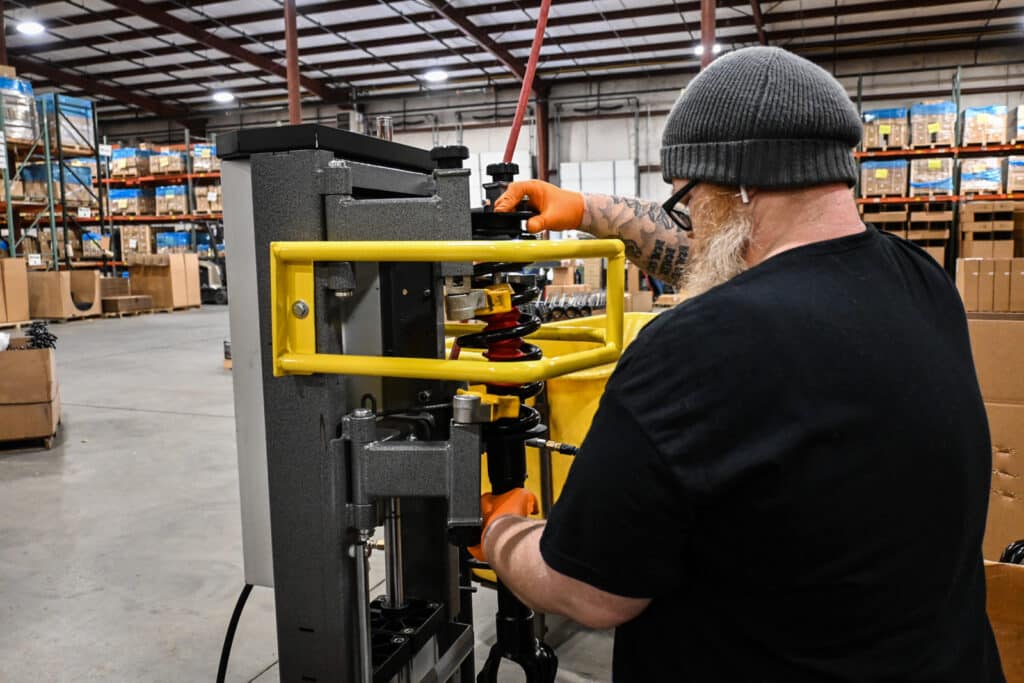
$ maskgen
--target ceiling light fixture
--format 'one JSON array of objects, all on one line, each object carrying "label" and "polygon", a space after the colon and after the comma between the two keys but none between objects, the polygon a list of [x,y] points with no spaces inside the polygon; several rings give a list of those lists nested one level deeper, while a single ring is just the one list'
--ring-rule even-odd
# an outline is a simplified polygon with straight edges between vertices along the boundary
[{"label": "ceiling light fixture", "polygon": [[221,90],[213,93],[212,97],[215,102],[222,103],[229,103],[235,100],[235,96],[230,92]]},{"label": "ceiling light fixture", "polygon": [[40,22],[29,20],[18,23],[16,27],[19,32],[28,35],[33,36],[41,34],[45,31],[45,27]]},{"label": "ceiling light fixture", "polygon": [[[722,50],[722,45],[714,42],[712,50],[713,54],[719,54]],[[694,53],[698,56],[703,55],[704,51],[703,45],[697,45],[694,49]]]},{"label": "ceiling light fixture", "polygon": [[440,83],[445,81],[449,78],[447,72],[439,69],[433,69],[423,74],[423,78],[427,81],[433,83]]}]

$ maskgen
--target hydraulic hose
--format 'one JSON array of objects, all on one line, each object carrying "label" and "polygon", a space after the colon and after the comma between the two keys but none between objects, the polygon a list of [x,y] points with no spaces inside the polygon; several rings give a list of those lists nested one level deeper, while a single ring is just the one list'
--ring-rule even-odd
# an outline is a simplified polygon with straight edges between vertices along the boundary
[{"label": "hydraulic hose", "polygon": [[540,7],[537,25],[515,115],[503,160],[506,163],[511,163],[518,140],[528,105],[529,98],[533,88],[538,61],[550,10],[551,0],[543,0]]}]

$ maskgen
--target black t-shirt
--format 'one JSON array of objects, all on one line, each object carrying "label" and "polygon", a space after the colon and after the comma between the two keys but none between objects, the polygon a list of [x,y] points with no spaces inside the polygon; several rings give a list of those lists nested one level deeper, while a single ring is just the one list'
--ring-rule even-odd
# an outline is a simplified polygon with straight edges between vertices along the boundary
[{"label": "black t-shirt", "polygon": [[784,252],[653,320],[622,356],[541,540],[542,556],[553,569],[613,594],[653,599],[649,609],[616,631],[614,683],[765,683],[898,682],[987,683],[1004,681],[986,611],[982,545],[990,481],[991,455],[987,421],[971,357],[964,309],[947,275],[921,249],[869,227],[865,232]]}]

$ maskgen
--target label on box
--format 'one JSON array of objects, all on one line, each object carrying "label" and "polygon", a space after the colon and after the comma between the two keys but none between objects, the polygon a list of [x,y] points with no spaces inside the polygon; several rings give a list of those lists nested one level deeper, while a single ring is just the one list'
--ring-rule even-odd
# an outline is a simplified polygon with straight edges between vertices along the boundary
[{"label": "label on box", "polygon": [[977,117],[979,125],[989,125],[990,116],[988,113],[979,113]]},{"label": "label on box", "polygon": [[42,258],[41,254],[37,253],[31,253],[27,255],[27,261],[29,266],[42,266]]},{"label": "label on box", "polygon": [[117,204],[118,208],[120,208],[124,209],[128,207],[128,200],[126,199],[119,199],[118,201],[117,199]]},{"label": "label on box", "polygon": [[38,238],[38,228],[27,228],[24,232],[24,236],[27,237]]},{"label": "label on box", "polygon": [[941,170],[942,166],[942,159],[928,159],[928,170]]},{"label": "label on box", "polygon": [[217,192],[213,191],[209,191],[207,195],[207,200],[210,202],[215,202],[217,199]]},{"label": "label on box", "polygon": [[928,123],[927,129],[929,134],[934,134],[938,133],[941,127],[940,123],[936,122]]},{"label": "label on box", "polygon": [[211,150],[208,148],[202,148],[200,151],[200,157],[203,158],[207,158],[211,157]]},{"label": "label on box", "polygon": [[134,250],[138,248],[138,243],[137,239],[129,239],[129,248]]},{"label": "label on box", "polygon": [[92,214],[90,207],[78,207],[77,214],[79,218],[91,218]]},{"label": "label on box", "polygon": [[891,125],[887,124],[879,125],[879,133],[883,135],[887,135],[891,134]]},{"label": "label on box", "polygon": [[106,157],[108,158],[112,156],[112,146],[108,144],[99,144],[99,155],[102,157]]},{"label": "label on box", "polygon": [[877,179],[887,179],[889,174],[888,169],[884,168],[875,169],[874,177]]},{"label": "label on box", "polygon": [[5,238],[9,236],[9,230],[5,228],[1,228],[3,229],[0,229],[0,237],[4,237]]}]

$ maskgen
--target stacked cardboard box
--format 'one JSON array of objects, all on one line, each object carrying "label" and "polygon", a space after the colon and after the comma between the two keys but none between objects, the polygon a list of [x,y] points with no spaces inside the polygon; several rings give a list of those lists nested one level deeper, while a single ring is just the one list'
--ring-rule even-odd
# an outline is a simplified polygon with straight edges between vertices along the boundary
[{"label": "stacked cardboard box", "polygon": [[[52,162],[48,170],[45,163],[33,163],[25,165],[21,172],[23,196],[34,199],[45,199],[48,194],[48,182],[52,180],[56,199],[60,198],[59,190],[61,179],[61,168],[58,162]],[[79,166],[66,162],[64,166],[64,189],[67,206],[88,206],[94,204],[96,200],[92,187],[93,177],[91,169],[86,166]]]},{"label": "stacked cardboard box", "polygon": [[1024,312],[1024,258],[962,258],[957,260],[956,281],[967,312]]},{"label": "stacked cardboard box", "polygon": [[0,92],[3,96],[4,114],[4,132],[8,143],[26,144],[30,145],[35,139],[38,133],[38,121],[35,101],[31,84],[27,81],[12,76],[0,78]]},{"label": "stacked cardboard box", "polygon": [[1024,104],[1020,104],[1009,108],[1008,117],[1008,128],[1007,135],[1008,139],[1011,143],[1024,142]]},{"label": "stacked cardboard box", "polygon": [[905,148],[909,142],[908,110],[903,108],[872,110],[863,112],[864,132],[864,149]]},{"label": "stacked cardboard box", "polygon": [[968,202],[960,206],[960,217],[961,243],[960,256],[964,258],[1012,258],[1014,254],[1015,202],[1001,201],[985,202]]},{"label": "stacked cardboard box", "polygon": [[[45,112],[48,124],[50,140],[55,144],[58,138],[57,133],[59,127],[61,145],[66,148],[90,149],[96,147],[93,104],[91,101],[60,94],[49,93],[37,97],[37,106],[41,112]],[[55,98],[59,98],[60,116],[56,115]]]},{"label": "stacked cardboard box", "polygon": [[76,259],[81,253],[81,243],[77,234],[73,229],[69,229],[66,237],[63,228],[59,227],[56,231],[56,242],[54,243],[54,234],[47,228],[39,231],[39,239],[42,254],[50,260],[55,254],[58,259]]},{"label": "stacked cardboard box", "polygon": [[155,251],[154,233],[153,229],[147,225],[125,225],[120,227],[121,241],[121,250],[123,254],[136,253],[150,254]]},{"label": "stacked cardboard box", "polygon": [[160,186],[156,188],[156,213],[159,215],[169,215],[184,214],[188,212],[187,195],[187,187],[184,185],[173,185],[171,186]]},{"label": "stacked cardboard box", "polygon": [[920,147],[952,146],[956,144],[955,133],[958,114],[956,104],[950,101],[928,100],[912,106],[910,111],[911,129],[911,147]]},{"label": "stacked cardboard box", "polygon": [[186,158],[183,153],[173,152],[161,152],[149,158],[150,174],[155,175],[178,174],[182,174],[187,172]]},{"label": "stacked cardboard box", "polygon": [[54,349],[31,349],[27,338],[20,337],[11,340],[9,349],[0,353],[0,376],[5,378],[0,384],[0,441],[10,441],[32,439],[47,439],[55,434],[60,420],[60,405]]},{"label": "stacked cardboard box", "polygon": [[1007,193],[1011,193],[1024,192],[1024,156],[1010,156],[1007,160],[1006,187]]},{"label": "stacked cardboard box", "polygon": [[999,194],[1003,192],[1003,159],[998,157],[981,157],[975,158],[960,159],[960,194]]},{"label": "stacked cardboard box", "polygon": [[156,250],[157,254],[188,253],[191,249],[191,234],[187,232],[161,232],[156,234]]},{"label": "stacked cardboard box", "polygon": [[218,213],[223,211],[223,203],[220,185],[209,185],[207,186],[196,186],[194,190],[196,213]]},{"label": "stacked cardboard box", "polygon": [[198,173],[205,173],[220,171],[220,159],[217,157],[215,145],[200,144],[193,145],[192,154],[193,172]]},{"label": "stacked cardboard box", "polygon": [[150,175],[150,162],[153,152],[142,148],[121,148],[112,150],[111,167],[111,177],[140,177]]},{"label": "stacked cardboard box", "polygon": [[110,236],[88,231],[84,231],[81,236],[82,254],[82,258],[87,259],[98,259],[112,256],[110,249]]},{"label": "stacked cardboard box", "polygon": [[109,190],[110,211],[111,215],[148,215],[156,212],[156,198],[153,189],[147,188],[113,188]]},{"label": "stacked cardboard box", "polygon": [[964,110],[964,121],[963,144],[970,145],[1001,144],[1007,142],[1008,124],[1008,114],[1007,107],[1003,105],[996,105],[992,106],[968,108]]},{"label": "stacked cardboard box", "polygon": [[29,320],[29,306],[27,268],[25,258],[6,258],[0,259],[0,321],[9,322],[21,322]]},{"label": "stacked cardboard box", "polygon": [[910,179],[910,196],[933,195],[941,195],[945,196],[954,194],[954,160],[951,156],[925,159],[915,159],[911,160]]},{"label": "stacked cardboard box", "polygon": [[157,254],[155,255],[134,255],[135,262],[129,261],[129,269],[132,293],[152,296],[154,307],[159,309],[178,308],[201,305],[198,256],[194,254]]},{"label": "stacked cardboard box", "polygon": [[904,160],[875,160],[862,163],[861,168],[861,191],[863,197],[882,196],[902,197],[906,194],[908,183],[908,162]]}]

